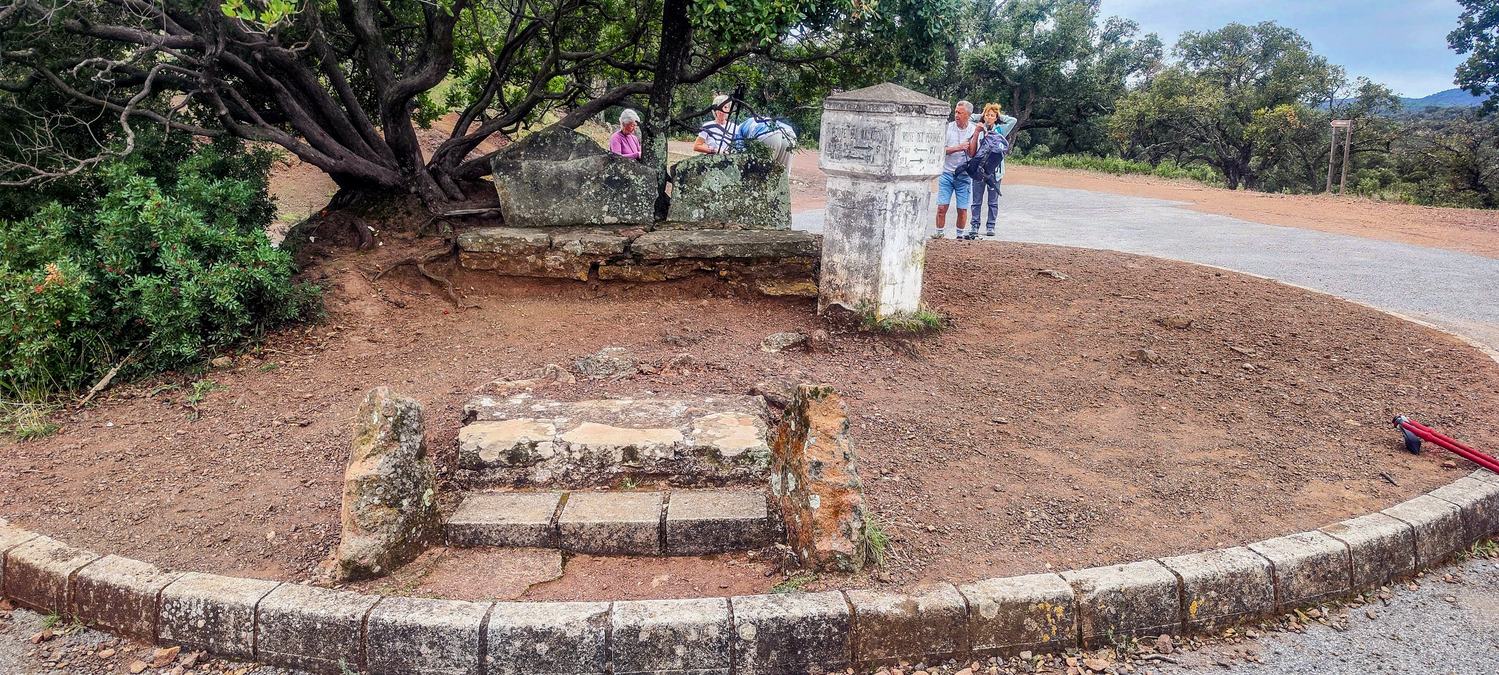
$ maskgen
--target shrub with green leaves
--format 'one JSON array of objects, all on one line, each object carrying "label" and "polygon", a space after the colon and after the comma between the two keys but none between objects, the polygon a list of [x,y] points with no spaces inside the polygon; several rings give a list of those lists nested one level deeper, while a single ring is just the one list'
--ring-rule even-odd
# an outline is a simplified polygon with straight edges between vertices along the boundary
[{"label": "shrub with green leaves", "polygon": [[227,143],[174,145],[165,138],[163,145],[99,168],[67,201],[54,201],[0,224],[0,394],[28,398],[86,386],[128,356],[121,377],[197,364],[213,352],[259,336],[276,325],[305,316],[318,306],[317,288],[293,281],[294,266],[289,253],[271,245],[265,231],[276,210],[266,188],[272,153]]}]

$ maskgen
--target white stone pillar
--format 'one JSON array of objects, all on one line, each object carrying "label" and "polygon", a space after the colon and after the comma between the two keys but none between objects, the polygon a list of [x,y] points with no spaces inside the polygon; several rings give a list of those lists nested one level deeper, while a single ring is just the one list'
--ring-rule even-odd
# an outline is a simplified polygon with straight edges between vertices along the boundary
[{"label": "white stone pillar", "polygon": [[821,130],[821,167],[827,176],[827,201],[819,287],[819,312],[834,304],[856,311],[871,311],[878,317],[912,313],[920,309],[928,213],[931,200],[930,181],[941,173],[948,105],[943,101],[888,83],[829,96],[825,101]]}]

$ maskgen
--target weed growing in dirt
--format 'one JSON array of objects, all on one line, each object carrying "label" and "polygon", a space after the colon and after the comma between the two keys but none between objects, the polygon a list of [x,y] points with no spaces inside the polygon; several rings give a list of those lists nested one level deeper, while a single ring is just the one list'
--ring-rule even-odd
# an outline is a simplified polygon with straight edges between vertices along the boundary
[{"label": "weed growing in dirt", "polygon": [[948,326],[948,318],[935,311],[924,307],[914,312],[877,317],[872,309],[863,309],[859,311],[861,327],[867,331],[891,334],[921,334],[941,331]]},{"label": "weed growing in dirt", "polygon": [[864,548],[863,555],[867,564],[877,567],[883,565],[890,541],[889,537],[880,524],[872,518],[866,516],[864,531]]},{"label": "weed growing in dirt", "polygon": [[0,432],[22,441],[37,439],[50,435],[58,430],[59,426],[50,421],[49,417],[54,407],[42,400],[23,400],[13,401],[0,401]]},{"label": "weed growing in dirt", "polygon": [[1492,540],[1485,539],[1474,543],[1470,550],[1471,556],[1475,558],[1485,558],[1490,559],[1499,558],[1499,544]]},{"label": "weed growing in dirt", "polygon": [[808,585],[816,580],[818,576],[814,573],[807,572],[794,575],[776,584],[771,589],[772,593],[782,594],[800,591]]},{"label": "weed growing in dirt", "polygon": [[620,481],[620,488],[624,490],[632,490],[639,486],[636,478],[632,476],[624,476]]},{"label": "weed growing in dirt", "polygon": [[257,370],[261,372],[268,372],[273,371],[280,367],[278,363],[272,362],[266,362],[258,367]]},{"label": "weed growing in dirt", "polygon": [[338,662],[340,673],[340,675],[358,675],[358,673],[351,668],[347,663],[345,659],[340,658]]},{"label": "weed growing in dirt", "polygon": [[62,624],[62,617],[55,612],[53,612],[44,617],[42,624],[43,629],[53,629]]},{"label": "weed growing in dirt", "polygon": [[192,386],[192,392],[185,398],[188,403],[195,406],[205,400],[208,394],[216,390],[223,389],[223,386],[210,379],[205,378],[194,382]]}]

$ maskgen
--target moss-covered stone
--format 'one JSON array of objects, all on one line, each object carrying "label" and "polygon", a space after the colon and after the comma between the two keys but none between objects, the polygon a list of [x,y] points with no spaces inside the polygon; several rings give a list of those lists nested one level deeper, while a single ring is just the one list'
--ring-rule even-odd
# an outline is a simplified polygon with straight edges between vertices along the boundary
[{"label": "moss-covered stone", "polygon": [[702,223],[714,227],[731,224],[751,229],[789,229],[791,221],[788,173],[780,164],[767,157],[750,153],[726,155],[699,155],[680,162],[673,167],[673,190],[668,219],[672,221]]},{"label": "moss-covered stone", "polygon": [[656,172],[642,163],[613,155],[590,139],[570,129],[553,127],[535,133],[497,152],[491,164],[502,215],[508,227],[542,227],[625,224],[648,225],[653,222],[656,193]]}]

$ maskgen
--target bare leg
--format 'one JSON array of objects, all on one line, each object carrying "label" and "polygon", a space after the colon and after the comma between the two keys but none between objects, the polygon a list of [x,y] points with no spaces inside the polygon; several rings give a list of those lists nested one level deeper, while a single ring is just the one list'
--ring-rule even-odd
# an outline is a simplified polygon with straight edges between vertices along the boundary
[{"label": "bare leg", "polygon": [[964,231],[967,221],[968,210],[962,208],[958,208],[956,216],[956,225],[955,232],[960,234]]},{"label": "bare leg", "polygon": [[[936,227],[939,231],[939,233],[944,229],[946,216],[948,208],[948,204],[938,204],[936,212]],[[961,209],[958,213],[962,213]]]}]

